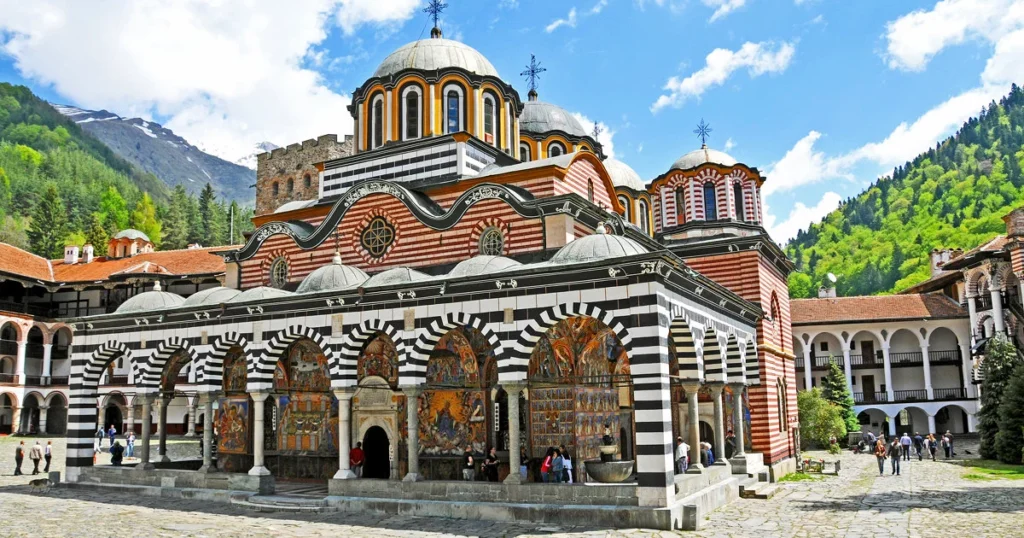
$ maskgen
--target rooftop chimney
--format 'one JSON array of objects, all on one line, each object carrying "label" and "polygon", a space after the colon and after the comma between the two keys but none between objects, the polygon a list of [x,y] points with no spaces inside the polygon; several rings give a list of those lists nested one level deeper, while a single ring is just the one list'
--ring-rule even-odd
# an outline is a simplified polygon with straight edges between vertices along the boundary
[{"label": "rooftop chimney", "polygon": [[64,256],[64,263],[69,265],[78,263],[79,257],[79,247],[76,245],[69,245],[65,247]]},{"label": "rooftop chimney", "polygon": [[962,254],[962,250],[958,249],[933,249],[930,254],[930,275],[934,278],[943,272],[942,265],[948,262],[952,259]]},{"label": "rooftop chimney", "polygon": [[836,288],[833,286],[819,286],[818,297],[821,298],[836,298]]},{"label": "rooftop chimney", "polygon": [[82,258],[83,263],[92,263],[94,256],[94,248],[92,244],[87,244],[83,246]]}]

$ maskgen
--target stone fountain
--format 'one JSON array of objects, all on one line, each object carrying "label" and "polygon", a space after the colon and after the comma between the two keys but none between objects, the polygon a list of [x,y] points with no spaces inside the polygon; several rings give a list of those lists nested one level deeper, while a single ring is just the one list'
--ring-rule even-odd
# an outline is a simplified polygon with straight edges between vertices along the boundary
[{"label": "stone fountain", "polygon": [[625,481],[633,473],[634,460],[615,460],[614,458],[617,448],[613,438],[610,433],[610,426],[606,424],[604,428],[604,435],[602,439],[602,444],[599,448],[600,452],[600,459],[591,459],[584,462],[586,474],[593,480],[602,483],[619,483]]}]

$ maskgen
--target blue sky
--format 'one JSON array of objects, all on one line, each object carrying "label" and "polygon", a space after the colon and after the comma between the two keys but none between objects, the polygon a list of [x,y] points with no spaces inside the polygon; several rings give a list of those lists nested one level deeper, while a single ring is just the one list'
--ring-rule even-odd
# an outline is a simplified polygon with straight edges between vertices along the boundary
[{"label": "blue sky", "polygon": [[[770,232],[780,243],[884,173],[953,132],[966,119],[1024,77],[1024,0],[967,1],[683,0],[482,1],[450,0],[442,22],[445,35],[478,48],[525,98],[526,86],[519,74],[533,53],[548,70],[540,78],[540,98],[604,125],[613,153],[648,180],[665,171],[678,156],[700,146],[692,131],[702,117],[714,128],[709,144],[768,174],[765,190]],[[0,1],[0,80],[25,84],[48,100],[157,120],[207,150],[234,161],[263,139],[282,145],[329,132],[352,133],[352,121],[344,109],[350,94],[389,52],[410,41],[427,37],[431,24],[421,10],[426,0],[305,0],[258,5],[242,0],[113,3],[66,0]]]}]

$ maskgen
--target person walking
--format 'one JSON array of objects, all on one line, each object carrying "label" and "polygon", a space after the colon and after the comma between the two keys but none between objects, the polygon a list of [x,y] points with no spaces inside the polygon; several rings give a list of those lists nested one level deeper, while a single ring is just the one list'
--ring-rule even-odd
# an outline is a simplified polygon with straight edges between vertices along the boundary
[{"label": "person walking", "polygon": [[[134,432],[130,432],[126,438],[126,451],[125,455],[130,458],[135,456],[134,455],[136,437]],[[200,443],[200,452],[203,448],[203,443]]]},{"label": "person walking", "polygon": [[357,478],[361,478],[362,474],[362,469],[365,458],[364,452],[361,447],[361,442],[357,442],[355,448],[350,450],[350,468]]},{"label": "person walking", "polygon": [[881,477],[884,473],[886,456],[886,446],[883,439],[879,438],[875,441],[874,453],[875,457],[876,457],[879,469],[879,474]]},{"label": "person walking", "polygon": [[564,467],[564,460],[559,449],[554,449],[554,454],[551,466],[551,473],[552,477],[550,482],[555,483],[559,483],[563,481]]},{"label": "person walking", "polygon": [[941,436],[940,444],[944,452],[944,458],[949,460],[951,451],[949,444],[949,438],[945,435]]},{"label": "person walking", "polygon": [[117,466],[121,466],[123,460],[124,448],[120,443],[121,442],[115,440],[110,448],[111,457],[111,461],[112,465]]},{"label": "person walking", "polygon": [[913,442],[915,451],[920,462],[923,458],[923,446],[924,440],[919,432],[915,432],[915,436],[913,438]]},{"label": "person walking", "polygon": [[462,472],[463,480],[468,481],[475,481],[475,476],[474,461],[472,449],[471,445],[466,445],[462,460]]},{"label": "person walking", "polygon": [[101,425],[98,428],[96,435],[95,448],[94,446],[95,452],[100,452],[102,449],[102,441],[105,436],[105,432]]},{"label": "person walking", "polygon": [[910,461],[910,449],[912,444],[912,440],[910,437],[908,432],[904,432],[900,440],[901,447],[904,461]]},{"label": "person walking", "polygon": [[683,441],[682,437],[676,437],[675,459],[677,472],[679,474],[685,473],[687,469],[687,455],[690,447]]},{"label": "person walking", "polygon": [[15,457],[15,469],[14,474],[15,476],[23,474],[21,468],[25,454],[24,441],[20,441],[19,445],[16,446]]},{"label": "person walking", "polygon": [[953,439],[953,435],[949,429],[945,434],[947,438],[947,444],[949,448],[949,457],[954,457],[956,456]]},{"label": "person walking", "polygon": [[520,468],[519,470],[522,483],[527,481],[528,473],[528,454],[525,446],[520,446]]},{"label": "person walking", "polygon": [[737,440],[735,434],[732,429],[728,429],[725,441],[725,458],[727,459],[732,457],[735,453],[735,449]]},{"label": "person walking", "polygon": [[49,473],[52,457],[52,441],[48,440],[47,444],[44,449],[44,453],[45,465],[44,472]]},{"label": "person walking", "polygon": [[484,461],[484,472],[486,477],[489,482],[498,482],[498,469],[499,461],[496,453],[496,449],[492,447],[488,453]]},{"label": "person walking", "polygon": [[113,447],[117,431],[113,424],[111,424],[108,431],[109,441],[109,445],[111,449]]},{"label": "person walking", "polygon": [[927,447],[929,451],[932,461],[936,461],[936,453],[938,448],[938,444],[934,434],[930,433],[926,439]]},{"label": "person walking", "polygon": [[42,461],[43,453],[42,447],[40,444],[38,440],[37,440],[30,450],[30,459],[32,459],[34,466],[32,474],[35,475],[39,474],[39,466],[41,459]]},{"label": "person walking", "polygon": [[554,454],[554,447],[549,447],[546,452],[540,468],[541,474],[542,482],[546,483],[549,482],[549,476],[551,473],[551,467]]},{"label": "person walking", "polygon": [[900,475],[900,462],[903,450],[899,439],[895,438],[889,446],[887,456],[890,458],[892,471],[891,475]]},{"label": "person walking", "polygon": [[573,468],[570,455],[565,445],[564,444],[560,446],[560,451],[562,455],[563,463],[563,482],[572,484],[573,482],[572,472]]}]

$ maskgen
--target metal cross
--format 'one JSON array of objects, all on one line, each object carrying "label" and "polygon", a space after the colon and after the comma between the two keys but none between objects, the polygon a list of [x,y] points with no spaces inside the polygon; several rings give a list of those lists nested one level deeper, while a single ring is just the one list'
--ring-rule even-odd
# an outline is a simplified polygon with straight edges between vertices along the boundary
[{"label": "metal cross", "polygon": [[540,67],[540,63],[535,60],[535,55],[531,54],[531,61],[526,70],[520,73],[520,75],[526,78],[528,82],[529,91],[536,91],[536,82],[539,78],[539,74],[546,71],[548,69]]},{"label": "metal cross", "polygon": [[702,142],[702,145],[706,145],[706,139],[712,131],[710,125],[705,123],[705,122],[702,118],[696,129],[692,132],[699,136]]},{"label": "metal cross", "polygon": [[595,121],[594,124],[592,132],[593,139],[596,141],[601,133],[603,132],[603,130],[600,126],[598,122]]},{"label": "metal cross", "polygon": [[448,5],[440,0],[430,0],[427,7],[422,10],[433,17],[434,27],[438,27],[438,22],[440,15],[448,6]]}]

